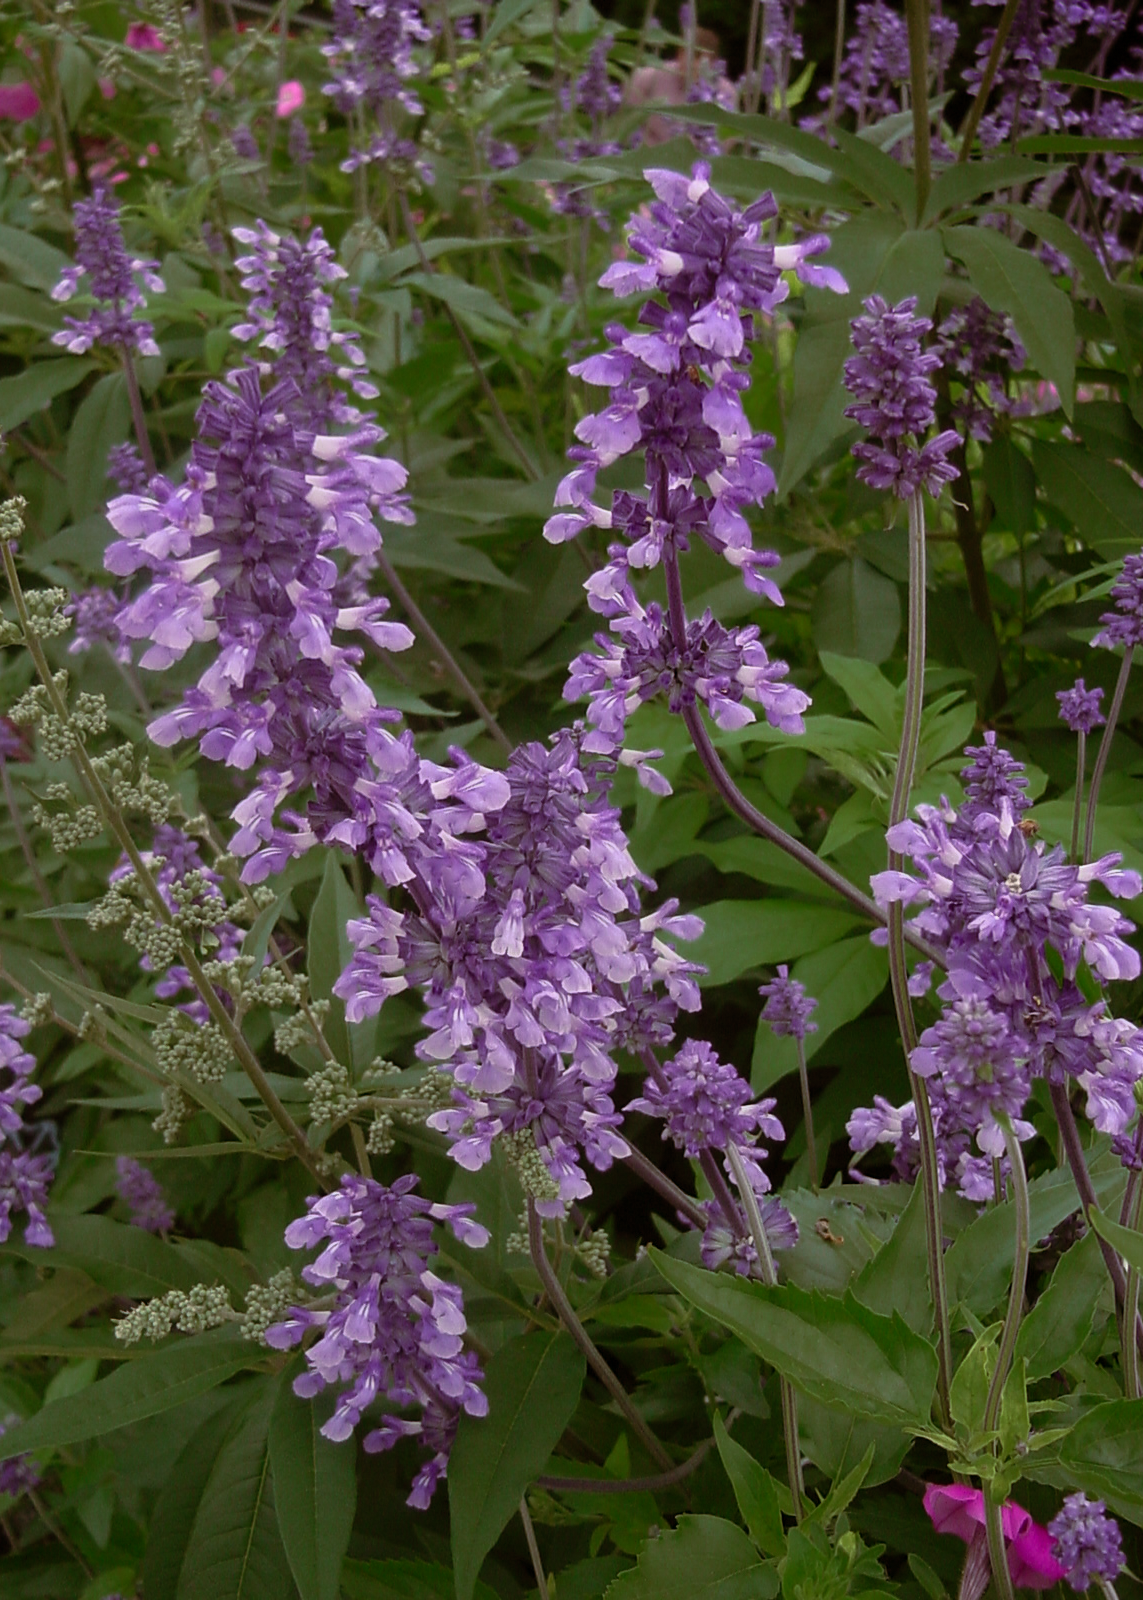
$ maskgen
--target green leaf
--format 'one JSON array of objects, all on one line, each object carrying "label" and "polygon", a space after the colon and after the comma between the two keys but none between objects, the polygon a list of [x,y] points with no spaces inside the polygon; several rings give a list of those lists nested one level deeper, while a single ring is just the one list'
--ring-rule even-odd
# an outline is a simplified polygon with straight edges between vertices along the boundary
[{"label": "green leaf", "polygon": [[[1021,1324],[1014,1355],[1028,1359],[1028,1381],[1045,1378],[1063,1367],[1083,1346],[1091,1332],[1098,1304],[1108,1284],[1106,1270],[1095,1234],[1088,1234],[1067,1250],[1058,1263],[1049,1284]],[[1092,1220],[1098,1231],[1100,1214],[1096,1212]]]},{"label": "green leaf", "polygon": [[307,960],[312,998],[329,1001],[329,1010],[323,1025],[323,1031],[337,1059],[347,1066],[352,1065],[344,1002],[332,994],[333,986],[348,964],[353,952],[347,931],[347,922],[360,914],[357,902],[343,872],[338,853],[331,849],[327,854],[321,886],[311,912],[307,937]]},{"label": "green leaf", "polygon": [[792,958],[832,943],[851,929],[858,918],[850,912],[788,900],[775,898],[755,901],[718,901],[699,909],[706,925],[702,937],[687,946],[688,958],[704,964],[710,969],[701,981],[706,985],[721,985],[755,967]]},{"label": "green leaf", "polygon": [[248,1387],[214,1412],[196,1429],[178,1456],[159,1494],[149,1525],[143,1564],[144,1587],[149,1600],[176,1600],[179,1578],[198,1507],[219,1453],[237,1415],[251,1403],[252,1396]]},{"label": "green leaf", "polygon": [[1079,1487],[1093,1497],[1106,1499],[1114,1510],[1139,1526],[1143,1526],[1143,1400],[1116,1400],[1097,1406],[1086,1412],[1060,1445],[1059,1458],[1068,1473],[1068,1488]]},{"label": "green leaf", "polygon": [[[183,1255],[178,1247],[143,1230],[100,1214],[51,1217],[57,1245],[50,1256],[51,1265],[79,1268],[107,1291],[127,1298],[144,1299],[175,1289],[188,1291],[203,1278],[200,1266]],[[29,1259],[44,1260],[41,1251]]]},{"label": "green leaf", "polygon": [[872,662],[858,657],[850,657],[824,650],[819,652],[822,667],[826,674],[842,687],[855,708],[889,738],[899,741],[902,721],[896,688]]},{"label": "green leaf", "polygon": [[58,395],[75,387],[95,368],[95,363],[87,359],[67,358],[38,363],[13,377],[0,379],[0,430],[7,431],[18,426],[43,409]]},{"label": "green leaf", "polygon": [[871,1310],[883,1315],[899,1314],[914,1332],[926,1336],[932,1328],[933,1309],[928,1280],[925,1215],[922,1193],[919,1184],[914,1189],[890,1236],[860,1273],[853,1286],[854,1296]]},{"label": "green leaf", "polygon": [[849,1293],[839,1299],[785,1285],[773,1288],[696,1268],[653,1249],[652,1256],[662,1275],[690,1302],[735,1333],[748,1346],[825,1405],[851,1409],[870,1418],[899,1424],[928,1426],[936,1376],[936,1354],[929,1342],[912,1331],[898,1314],[888,1318],[869,1311]]},{"label": "green leaf", "polygon": [[898,585],[856,555],[834,566],[821,584],[814,599],[812,613],[814,640],[820,646],[828,640],[841,653],[879,663],[891,655],[901,628],[901,609]]},{"label": "green leaf", "polygon": [[512,329],[520,327],[517,318],[498,301],[488,290],[457,276],[444,272],[432,273],[418,271],[407,274],[399,280],[398,287],[413,288],[442,302],[480,334],[488,323]]},{"label": "green leaf", "polygon": [[[454,1592],[454,1575],[450,1568],[422,1560],[389,1560],[355,1561],[345,1562],[342,1577],[342,1591],[348,1600],[452,1600]],[[474,1600],[499,1600],[494,1590],[479,1581],[475,1586]]]},{"label": "green leaf", "polygon": [[778,1593],[778,1580],[773,1568],[760,1560],[754,1544],[736,1524],[713,1516],[682,1515],[673,1529],[668,1529],[649,1542],[640,1555],[637,1568],[620,1575],[607,1589],[605,1600],[770,1600]]},{"label": "green leaf", "polygon": [[263,1387],[250,1405],[235,1418],[212,1465],[195,1514],[179,1576],[175,1600],[294,1600],[296,1596],[275,1510],[268,1437],[281,1377]]},{"label": "green leaf", "polygon": [[42,295],[8,283],[1,283],[0,288],[0,325],[34,329],[51,333],[60,327],[61,314],[56,305]]},{"label": "green leaf", "polygon": [[65,39],[60,53],[58,67],[59,84],[62,90],[68,128],[74,128],[83,108],[95,87],[96,79],[95,68],[87,51],[73,39]]},{"label": "green leaf", "polygon": [[1104,96],[1112,94],[1135,100],[1143,99],[1143,80],[1117,77],[1113,80],[1078,71],[1051,67],[1042,71],[1044,81],[1061,83],[1098,90]]},{"label": "green leaf", "polygon": [[290,1380],[292,1368],[280,1386],[270,1425],[269,1446],[279,1530],[301,1600],[338,1600],[342,1564],[349,1542],[356,1503],[356,1451],[353,1439],[338,1444],[325,1438],[319,1430],[333,1408],[332,1396],[324,1404],[295,1396]]},{"label": "green leaf", "polygon": [[1084,541],[1104,559],[1116,559],[1139,546],[1139,527],[1143,516],[1143,492],[1124,469],[1095,455],[1077,443],[1052,442],[1033,439],[1033,458],[1036,474],[1048,500],[1071,521]]},{"label": "green leaf", "polygon": [[957,163],[935,174],[923,220],[929,222],[946,213],[967,205],[979,196],[1044,177],[1046,170],[1044,164],[1023,156],[1003,155],[992,159]]},{"label": "green leaf", "polygon": [[996,511],[996,526],[1020,537],[1035,526],[1036,476],[1026,454],[1018,448],[1010,435],[999,435],[986,445],[983,454],[983,468],[984,480]]},{"label": "green leaf", "polygon": [[[799,1434],[804,1455],[828,1478],[839,1483],[859,1468],[866,1471],[866,1486],[884,1483],[894,1478],[900,1469],[911,1442],[909,1434],[899,1426],[870,1420],[850,1410],[839,1410],[822,1403],[811,1395],[803,1393],[799,1395]],[[863,1468],[867,1456],[870,1463],[868,1469]]]},{"label": "green leaf", "polygon": [[769,1473],[740,1445],[727,1432],[717,1411],[714,1418],[714,1435],[719,1453],[747,1529],[756,1545],[768,1556],[781,1556],[785,1549],[785,1538],[779,1502],[774,1481]]},{"label": "green leaf", "polygon": [[1113,1247],[1129,1267],[1133,1267],[1138,1271],[1143,1271],[1143,1236],[1134,1229],[1126,1227],[1110,1218],[1097,1208],[1092,1208],[1089,1216],[1091,1224],[1097,1234]]},{"label": "green leaf", "polygon": [[78,408],[69,428],[66,465],[68,498],[73,517],[78,520],[101,510],[108,498],[107,463],[110,448],[126,439],[130,426],[130,411],[125,378],[120,372],[100,378]]},{"label": "green leaf", "polygon": [[485,49],[504,31],[529,13],[539,0],[500,0],[484,36]]},{"label": "green leaf", "polygon": [[966,266],[974,289],[994,311],[1007,312],[1013,319],[1030,358],[1041,375],[1055,385],[1066,415],[1072,416],[1075,396],[1075,328],[1071,302],[1054,284],[1045,266],[1029,252],[1017,248],[993,228],[957,226],[942,230],[948,252]]},{"label": "green leaf", "polygon": [[[791,974],[819,1001],[814,1016],[818,1031],[807,1036],[805,1043],[807,1059],[811,1059],[840,1027],[862,1015],[883,990],[888,977],[887,951],[872,944],[865,933],[835,942],[792,963]],[[792,1038],[775,1036],[769,1024],[759,1017],[756,1033],[750,1084],[760,1094],[797,1067],[797,1046]]]},{"label": "green leaf", "polygon": [[540,1474],[579,1403],[585,1370],[584,1358],[567,1334],[534,1333],[510,1340],[499,1348],[487,1364],[484,1388],[489,1404],[488,1416],[478,1419],[463,1412],[450,1458],[448,1478],[452,1550],[457,1600],[471,1600],[482,1562],[513,1515],[530,1481]]},{"label": "green leaf", "polygon": [[53,1402],[0,1437],[0,1460],[28,1451],[61,1447],[97,1437],[173,1408],[212,1389],[243,1368],[251,1366],[261,1358],[261,1350],[242,1339],[235,1326],[228,1326],[184,1339],[126,1363],[81,1393]]},{"label": "green leaf", "polygon": [[[0,263],[24,285],[48,291],[54,288],[64,268],[71,264],[69,256],[30,231],[0,223]],[[87,363],[89,370],[93,363]]]},{"label": "green leaf", "polygon": [[1027,154],[1069,155],[1101,153],[1143,154],[1143,138],[1108,138],[1049,134],[1028,136],[1017,140],[1016,153]]}]

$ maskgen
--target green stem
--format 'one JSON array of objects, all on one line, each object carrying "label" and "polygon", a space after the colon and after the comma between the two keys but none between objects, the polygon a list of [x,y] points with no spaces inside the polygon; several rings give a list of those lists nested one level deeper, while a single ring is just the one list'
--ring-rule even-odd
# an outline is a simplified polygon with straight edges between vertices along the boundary
[{"label": "green stem", "polygon": [[914,131],[914,165],[916,200],[916,219],[919,226],[926,207],[931,187],[931,132],[928,102],[929,26],[929,0],[905,0],[909,47],[912,107]]},{"label": "green stem", "polygon": [[1135,647],[1130,644],[1125,650],[1094,767],[1088,794],[1084,834],[1084,862],[1092,859],[1096,815],[1099,793],[1108,761],[1113,737],[1124,699]]},{"label": "green stem", "polygon": [[[737,1146],[732,1140],[727,1143],[726,1153],[746,1215],[758,1258],[760,1274],[764,1283],[771,1288],[777,1284],[777,1274],[755,1192]],[[801,1464],[796,1393],[786,1376],[779,1374],[788,1479],[796,1520],[801,1522],[805,1491]]]},{"label": "green stem", "polygon": [[963,163],[969,159],[978,126],[981,120],[1002,56],[1005,45],[1021,0],[1006,0],[977,94],[961,129],[957,163]]},{"label": "green stem", "polygon": [[1030,1247],[1030,1202],[1028,1184],[1019,1142],[1006,1113],[998,1112],[995,1117],[1003,1133],[1006,1152],[1010,1163],[1016,1225],[1012,1281],[1008,1306],[997,1352],[996,1362],[985,1405],[983,1428],[986,1433],[994,1431],[998,1422],[1005,1385],[1009,1374],[1023,1312]]},{"label": "green stem", "polygon": [[523,1527],[537,1585],[539,1600],[549,1600],[549,1592],[544,1569],[532,1520],[527,1505],[525,1497],[521,1497],[519,1504],[519,1513]]},{"label": "green stem", "polygon": [[[932,1115],[925,1083],[912,1069],[911,1058],[917,1043],[917,1031],[908,989],[903,908],[897,902],[890,907],[888,919],[888,949],[891,986],[917,1116],[921,1182],[923,1191],[929,1276],[938,1342],[938,1400],[942,1422],[948,1423],[952,1360],[940,1206],[940,1179]],[[908,813],[910,793],[915,773],[922,726],[926,645],[926,531],[923,505],[919,491],[909,501],[909,593],[907,667],[901,741],[889,812],[890,827],[902,822]],[[900,866],[900,857],[891,852],[889,862],[891,868]]]},{"label": "green stem", "polygon": [[637,1436],[656,1463],[665,1471],[672,1471],[674,1463],[636,1408],[612,1369],[587,1332],[575,1311],[547,1256],[543,1235],[543,1225],[534,1200],[530,1196],[527,1201],[528,1232],[530,1253],[545,1292],[565,1327]]},{"label": "green stem", "polygon": [[145,469],[149,478],[155,474],[156,465],[148,431],[137,375],[130,350],[123,349],[124,372],[129,403],[134,429]]},{"label": "green stem", "polygon": [[997,1600],[1015,1600],[1015,1591],[1012,1581],[1003,1529],[1003,1518],[1002,1505],[994,1500],[986,1489],[984,1499],[986,1528],[993,1583]]},{"label": "green stem", "polygon": [[[1124,1388],[1126,1399],[1143,1399],[1143,1379],[1141,1375],[1137,1327],[1140,1299],[1140,1272],[1137,1266],[1127,1263],[1121,1343]],[[1128,1225],[1137,1233],[1143,1220],[1143,1183],[1136,1183]]]}]

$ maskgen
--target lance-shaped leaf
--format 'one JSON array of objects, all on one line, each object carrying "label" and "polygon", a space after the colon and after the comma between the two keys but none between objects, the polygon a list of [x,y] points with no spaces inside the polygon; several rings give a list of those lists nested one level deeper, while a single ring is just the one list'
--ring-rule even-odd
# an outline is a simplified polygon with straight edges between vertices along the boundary
[{"label": "lance-shaped leaf", "polygon": [[332,1395],[323,1400],[304,1400],[295,1395],[290,1380],[301,1363],[293,1363],[281,1385],[270,1423],[269,1447],[279,1531],[302,1600],[338,1600],[342,1563],[349,1543],[356,1503],[356,1451],[353,1439],[335,1444],[319,1431],[333,1408]]},{"label": "lance-shaped leaf", "polygon": [[651,1253],[661,1273],[688,1301],[725,1326],[792,1381],[826,1405],[854,1409],[868,1417],[903,1425],[928,1426],[938,1366],[933,1345],[909,1328],[900,1315],[882,1316],[861,1305],[850,1292],[839,1299],[785,1285],[772,1288],[688,1265],[657,1250]]}]

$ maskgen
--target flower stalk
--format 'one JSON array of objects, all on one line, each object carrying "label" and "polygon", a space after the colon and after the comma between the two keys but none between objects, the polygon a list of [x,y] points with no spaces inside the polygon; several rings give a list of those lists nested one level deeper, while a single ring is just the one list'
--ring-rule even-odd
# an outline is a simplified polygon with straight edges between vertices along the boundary
[{"label": "flower stalk", "polygon": [[1083,843],[1084,861],[1092,860],[1096,814],[1100,790],[1107,765],[1116,726],[1122,708],[1133,659],[1135,645],[1129,643],[1125,649],[1092,774],[1088,794]]}]

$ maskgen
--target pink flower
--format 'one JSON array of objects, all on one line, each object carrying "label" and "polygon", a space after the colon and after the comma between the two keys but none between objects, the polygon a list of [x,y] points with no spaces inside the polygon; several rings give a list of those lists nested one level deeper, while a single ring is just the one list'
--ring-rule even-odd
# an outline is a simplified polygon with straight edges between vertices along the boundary
[{"label": "pink flower", "polygon": [[114,80],[108,77],[101,77],[97,81],[101,95],[104,100],[110,100],[116,98],[117,90]]},{"label": "pink flower", "polygon": [[34,88],[24,80],[16,83],[0,84],[0,118],[20,122],[30,120],[40,111],[40,100]]},{"label": "pink flower", "polygon": [[276,109],[277,118],[288,118],[301,109],[305,102],[306,97],[304,88],[298,80],[289,80],[282,83],[279,88]]},{"label": "pink flower", "polygon": [[[1003,1505],[1001,1517],[1012,1581],[1019,1588],[1046,1589],[1064,1576],[1064,1570],[1051,1554],[1051,1539],[1046,1529],[1035,1522],[1028,1511],[1011,1500]],[[984,1494],[982,1490],[956,1483],[948,1485],[927,1485],[923,1505],[937,1533],[952,1534],[969,1544],[979,1537],[985,1526]]]},{"label": "pink flower", "polygon": [[128,27],[125,41],[128,48],[151,53],[166,53],[168,47],[158,32],[151,24],[143,22],[133,22]]}]

